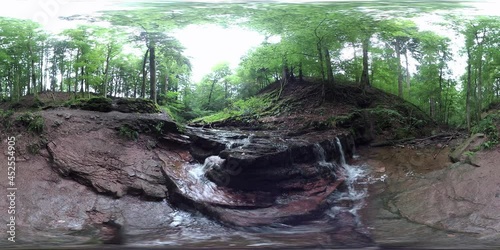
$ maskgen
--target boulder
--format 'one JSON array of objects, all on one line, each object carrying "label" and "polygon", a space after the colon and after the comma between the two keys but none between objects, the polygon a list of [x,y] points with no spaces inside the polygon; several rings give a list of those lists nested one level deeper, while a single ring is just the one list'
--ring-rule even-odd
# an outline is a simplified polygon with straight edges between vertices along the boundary
[{"label": "boulder", "polygon": [[464,162],[469,161],[469,163],[471,162],[470,158],[470,154],[473,152],[477,151],[483,143],[487,141],[487,139],[484,134],[478,133],[472,136],[466,140],[454,150],[449,155],[452,162]]},{"label": "boulder", "polygon": [[498,163],[500,156],[500,147],[493,150],[476,152],[475,161],[479,168],[466,163],[456,163],[445,169],[429,173],[422,178],[414,179],[396,186],[393,191],[397,193],[392,201],[399,213],[408,220],[444,230],[479,234],[485,236],[500,236],[500,230],[500,186],[498,180],[500,180],[500,171]]}]

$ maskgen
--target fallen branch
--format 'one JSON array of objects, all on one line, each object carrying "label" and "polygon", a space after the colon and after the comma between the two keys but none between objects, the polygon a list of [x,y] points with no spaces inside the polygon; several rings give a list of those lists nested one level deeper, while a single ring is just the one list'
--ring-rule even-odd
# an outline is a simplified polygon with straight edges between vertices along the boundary
[{"label": "fallen branch", "polygon": [[415,140],[415,138],[413,137],[409,138],[408,138],[397,140],[381,141],[383,142],[373,143],[369,145],[372,147],[377,147],[392,146],[397,144],[406,142]]}]

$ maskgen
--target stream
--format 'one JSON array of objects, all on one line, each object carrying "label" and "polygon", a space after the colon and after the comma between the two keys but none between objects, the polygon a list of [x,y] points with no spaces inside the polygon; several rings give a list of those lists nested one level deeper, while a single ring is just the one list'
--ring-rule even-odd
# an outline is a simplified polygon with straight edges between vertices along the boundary
[{"label": "stream", "polygon": [[[241,248],[255,248],[259,247],[272,248],[335,248],[350,247],[361,248],[373,246],[369,230],[362,220],[360,211],[366,206],[366,197],[369,196],[368,186],[377,182],[383,181],[383,178],[375,178],[370,175],[370,167],[364,164],[358,165],[348,164],[340,140],[336,138],[330,142],[340,149],[340,161],[328,161],[325,150],[319,143],[315,143],[313,152],[318,166],[332,172],[339,171],[345,178],[344,183],[326,198],[325,203],[326,209],[319,215],[310,220],[302,221],[298,223],[276,223],[266,226],[237,227],[224,225],[208,218],[200,213],[190,211],[176,210],[170,215],[173,219],[171,225],[174,229],[175,233],[170,234],[163,231],[155,232],[149,232],[146,238],[142,233],[130,237],[131,245],[139,247],[168,246],[228,248],[236,247]],[[204,164],[191,164],[185,166],[185,171],[179,182],[182,187],[180,191],[193,200],[226,203],[240,203],[237,196],[232,197],[214,183],[206,178],[205,173],[214,163],[223,160],[215,155],[207,158]],[[254,134],[247,137],[225,141],[226,148],[243,147],[249,144]],[[277,201],[289,199],[289,197],[280,196]]]}]

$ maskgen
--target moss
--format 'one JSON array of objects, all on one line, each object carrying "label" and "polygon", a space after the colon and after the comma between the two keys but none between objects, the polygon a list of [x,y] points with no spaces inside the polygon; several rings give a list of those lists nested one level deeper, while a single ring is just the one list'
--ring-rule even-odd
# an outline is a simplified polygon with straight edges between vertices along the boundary
[{"label": "moss", "polygon": [[146,99],[138,99],[125,98],[121,99],[116,100],[116,106],[117,104],[116,110],[125,113],[160,113],[161,111],[158,105],[155,104],[152,100]]},{"label": "moss", "polygon": [[282,105],[273,105],[272,100],[268,95],[261,97],[252,97],[245,100],[239,100],[232,104],[232,106],[221,111],[207,116],[195,119],[191,122],[195,123],[210,124],[218,122],[223,122],[228,120],[239,121],[248,121],[252,119],[257,119],[263,116],[276,114]]},{"label": "moss", "polygon": [[103,112],[108,112],[112,111],[112,100],[108,98],[100,97],[94,97],[87,100],[83,101],[82,102],[81,109],[84,110],[94,111]]},{"label": "moss", "polygon": [[100,97],[93,97],[89,99],[76,99],[67,101],[64,106],[69,107],[75,109],[79,109],[92,111],[103,112],[108,112],[112,111],[112,100],[108,98]]}]

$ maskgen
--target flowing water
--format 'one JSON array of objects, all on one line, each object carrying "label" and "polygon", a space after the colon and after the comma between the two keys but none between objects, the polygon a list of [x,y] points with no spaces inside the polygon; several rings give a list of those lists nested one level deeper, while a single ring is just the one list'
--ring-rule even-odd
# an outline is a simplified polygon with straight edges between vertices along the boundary
[{"label": "flowing water", "polygon": [[[226,227],[198,213],[178,210],[169,215],[173,218],[171,225],[175,234],[160,232],[154,237],[152,233],[145,240],[138,236],[135,246],[199,246],[220,248],[233,247],[246,247],[250,248],[263,247],[298,247],[311,248],[350,247],[365,247],[370,236],[369,232],[360,219],[359,210],[365,206],[365,198],[368,194],[367,187],[375,179],[370,179],[369,167],[365,165],[351,165],[347,163],[340,141],[338,139],[330,142],[341,150],[341,156],[338,162],[326,160],[325,151],[320,144],[314,144],[314,152],[318,165],[328,169],[334,173],[339,170],[346,178],[343,186],[329,196],[326,202],[328,206],[323,215],[306,222],[292,225],[288,224],[274,224],[270,226],[245,228]],[[204,164],[193,164],[186,166],[188,175],[183,176],[183,192],[196,201],[208,199],[223,202],[229,202],[232,198],[220,192],[218,187],[204,176],[206,170],[214,163],[224,161],[217,156],[209,156]],[[253,138],[243,138],[235,136],[233,140],[226,140],[226,148],[232,148],[247,145]],[[366,243],[358,243],[360,237]]]}]

